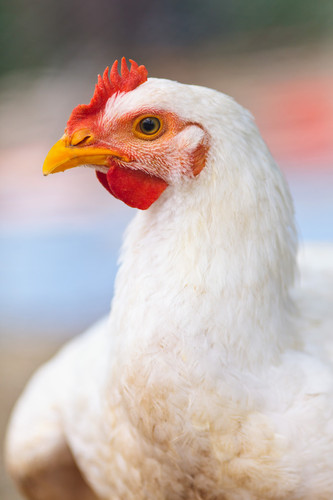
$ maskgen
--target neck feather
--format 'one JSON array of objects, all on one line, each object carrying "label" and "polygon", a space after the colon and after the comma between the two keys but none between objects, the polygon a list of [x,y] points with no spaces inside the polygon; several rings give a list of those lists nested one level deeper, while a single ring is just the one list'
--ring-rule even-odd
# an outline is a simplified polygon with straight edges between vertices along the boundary
[{"label": "neck feather", "polygon": [[[286,184],[266,149],[262,157],[247,155],[243,162],[230,158],[227,170],[218,163],[219,155],[212,151],[206,167],[199,177],[175,187],[169,187],[148,211],[138,213],[128,228],[121,259],[122,263],[117,280],[112,315],[124,324],[128,334],[143,341],[157,336],[175,338],[182,342],[207,342],[217,351],[225,362],[249,367],[274,362],[283,350],[294,342],[291,325],[293,313],[289,290],[294,280],[296,245],[292,201]],[[120,313],[122,303],[127,303],[126,317]],[[259,144],[254,144],[255,151]]]}]

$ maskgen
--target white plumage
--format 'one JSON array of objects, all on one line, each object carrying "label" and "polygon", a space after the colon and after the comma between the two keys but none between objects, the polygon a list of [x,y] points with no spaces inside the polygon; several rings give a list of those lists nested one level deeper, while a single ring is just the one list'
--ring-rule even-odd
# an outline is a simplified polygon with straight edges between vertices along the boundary
[{"label": "white plumage", "polygon": [[[98,499],[151,500],[209,499],[234,500],[333,500],[333,268],[329,249],[326,265],[316,251],[309,258],[302,256],[301,283],[296,275],[296,239],[292,201],[285,182],[262,139],[249,113],[229,97],[214,90],[159,79],[150,79],[132,91],[110,98],[100,121],[105,128],[132,111],[157,109],[174,114],[189,125],[169,141],[170,172],[161,172],[169,186],[148,210],[138,212],[126,232],[110,317],[64,347],[58,355],[38,371],[18,403],[10,425],[7,443],[7,465],[29,498],[46,500],[96,498],[78,480],[69,481],[63,470],[74,469],[71,456]],[[184,161],[206,136],[208,147],[205,167],[197,177],[189,176]],[[61,475],[51,475],[62,466]]]}]

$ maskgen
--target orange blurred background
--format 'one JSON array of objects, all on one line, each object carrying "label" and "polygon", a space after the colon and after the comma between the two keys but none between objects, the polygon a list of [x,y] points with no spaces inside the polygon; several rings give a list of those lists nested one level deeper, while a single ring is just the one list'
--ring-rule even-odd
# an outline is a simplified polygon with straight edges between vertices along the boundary
[{"label": "orange blurred background", "polygon": [[[62,135],[68,117],[75,104],[90,101],[96,79],[94,64],[87,66],[67,67],[59,71],[54,67],[40,69],[32,75],[20,74],[17,78],[12,74],[3,77],[0,171],[1,180],[0,257],[3,278],[1,292],[1,330],[3,335],[22,334],[67,334],[80,330],[108,310],[113,287],[117,256],[123,230],[134,211],[112,198],[97,182],[91,170],[79,169],[43,179],[41,171],[44,158],[52,144]],[[301,241],[333,241],[333,215],[333,50],[328,46],[286,47],[251,53],[196,59],[188,54],[138,61],[146,64],[149,74],[212,87],[232,95],[253,113],[265,139],[287,177],[295,200],[296,216]],[[98,67],[100,72],[114,59],[108,58]]]},{"label": "orange blurred background", "polygon": [[[0,340],[2,348],[3,388],[1,425],[8,417],[8,410],[33,366],[51,352],[62,340],[78,332],[109,310],[118,253],[123,231],[134,211],[113,198],[100,186],[91,170],[78,169],[46,178],[41,173],[43,161],[50,147],[61,135],[73,106],[90,101],[98,73],[124,55],[146,65],[150,76],[161,77],[212,87],[233,96],[254,115],[264,138],[288,179],[295,202],[296,217],[301,243],[309,241],[333,242],[333,3],[304,0],[265,2],[261,0],[208,0],[204,2],[193,0],[158,2],[151,0],[97,0],[89,3],[76,0],[45,0],[33,1],[13,0],[0,3],[1,50],[0,63],[0,276]],[[0,498],[17,498],[4,479],[0,485]]]}]

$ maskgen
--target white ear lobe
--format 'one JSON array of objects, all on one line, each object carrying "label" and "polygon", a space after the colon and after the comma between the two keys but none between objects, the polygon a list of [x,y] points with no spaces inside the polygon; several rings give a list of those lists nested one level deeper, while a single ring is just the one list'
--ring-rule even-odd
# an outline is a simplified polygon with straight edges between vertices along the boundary
[{"label": "white ear lobe", "polygon": [[166,151],[166,156],[168,159],[168,175],[166,179],[167,183],[175,184],[185,177],[190,178],[196,177],[205,166],[209,143],[208,134],[200,127],[194,124],[191,124],[187,126],[173,138],[168,145],[168,149]]},{"label": "white ear lobe", "polygon": [[179,165],[181,166],[180,170],[181,174],[190,177],[196,177],[204,167],[206,163],[206,158],[208,150],[208,138],[206,132],[198,126],[193,124],[186,127],[183,131],[179,133],[176,139],[176,145],[179,155]]},{"label": "white ear lobe", "polygon": [[186,153],[191,154],[199,145],[205,141],[205,132],[199,126],[195,125],[189,125],[182,130],[179,134],[177,134],[175,146],[180,151],[186,151]]}]

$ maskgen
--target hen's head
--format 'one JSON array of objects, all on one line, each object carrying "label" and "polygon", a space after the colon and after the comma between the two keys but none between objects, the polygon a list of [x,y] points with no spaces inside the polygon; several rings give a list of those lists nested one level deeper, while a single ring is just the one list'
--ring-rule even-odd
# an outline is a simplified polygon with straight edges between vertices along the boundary
[{"label": "hen's head", "polygon": [[60,172],[79,165],[88,165],[95,168],[98,179],[109,192],[132,207],[147,209],[162,193],[169,186],[180,182],[185,179],[197,177],[205,165],[209,142],[208,133],[200,122],[190,118],[192,110],[185,106],[190,87],[166,80],[154,79],[147,80],[147,72],[144,66],[138,66],[133,60],[129,71],[124,58],[121,63],[121,75],[119,74],[117,60],[113,65],[109,76],[109,67],[105,70],[103,77],[99,76],[93,97],[89,105],[79,105],[73,111],[69,119],[63,136],[53,147],[48,154],[43,167],[43,174]]}]

